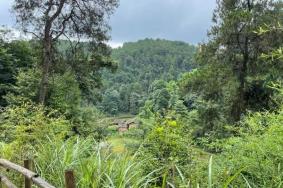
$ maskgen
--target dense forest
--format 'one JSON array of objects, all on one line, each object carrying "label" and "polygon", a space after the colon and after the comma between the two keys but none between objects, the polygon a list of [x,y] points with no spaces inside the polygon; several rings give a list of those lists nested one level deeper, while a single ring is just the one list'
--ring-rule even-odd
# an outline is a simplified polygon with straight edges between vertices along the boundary
[{"label": "dense forest", "polygon": [[[208,41],[197,45],[191,45],[184,42],[155,39],[146,39],[135,42],[129,42],[116,49],[112,49],[107,44],[109,37],[109,28],[106,17],[113,13],[118,6],[118,1],[95,1],[91,0],[79,1],[52,0],[41,3],[31,0],[15,0],[12,9],[22,30],[33,34],[33,38],[28,40],[13,40],[9,38],[11,31],[6,29],[0,30],[0,157],[19,164],[26,159],[32,159],[35,172],[56,187],[64,187],[64,170],[74,169],[77,187],[87,188],[114,187],[120,188],[137,187],[167,188],[222,187],[250,187],[255,188],[282,187],[283,183],[283,77],[283,2],[275,0],[219,0],[212,16],[213,24],[208,33]],[[0,174],[4,174],[20,187],[24,184],[17,174],[0,168]]]},{"label": "dense forest", "polygon": [[104,90],[100,106],[103,111],[109,114],[115,115],[118,113],[126,113],[137,114],[140,107],[142,107],[150,94],[153,82],[157,80],[170,81],[176,80],[180,78],[181,74],[187,72],[192,69],[194,65],[193,60],[193,56],[196,50],[194,46],[181,42],[177,42],[162,40],[145,39],[137,42],[125,43],[122,47],[112,50],[112,58],[118,63],[118,68],[114,74],[106,70],[102,76]]}]

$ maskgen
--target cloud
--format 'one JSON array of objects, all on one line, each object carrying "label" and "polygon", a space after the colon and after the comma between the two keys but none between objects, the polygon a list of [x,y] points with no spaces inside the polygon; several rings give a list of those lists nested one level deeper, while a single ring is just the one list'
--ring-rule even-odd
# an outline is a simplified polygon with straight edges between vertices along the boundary
[{"label": "cloud", "polygon": [[[216,0],[120,0],[120,5],[110,20],[110,24],[112,28],[111,34],[112,38],[111,45],[116,44],[113,46],[120,46],[123,42],[134,41],[145,38],[159,38],[184,41],[191,43],[196,44],[205,40],[207,32],[211,25],[212,12],[216,5]],[[15,18],[11,15],[10,11],[13,1],[14,0],[0,0],[0,25],[15,26]]]},{"label": "cloud", "polygon": [[211,25],[212,12],[216,5],[215,0],[120,0],[120,6],[112,17],[110,21],[112,28],[112,40],[117,42],[128,41],[134,41],[143,38],[163,38],[173,40],[180,40],[196,44],[206,39],[206,34]]}]

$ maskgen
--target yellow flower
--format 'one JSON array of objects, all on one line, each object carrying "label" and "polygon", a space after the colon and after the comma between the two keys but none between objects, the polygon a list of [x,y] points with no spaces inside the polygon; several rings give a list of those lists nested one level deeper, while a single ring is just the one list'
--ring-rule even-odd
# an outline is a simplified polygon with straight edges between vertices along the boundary
[{"label": "yellow flower", "polygon": [[162,127],[157,127],[156,129],[157,133],[162,133],[164,130],[164,128]]},{"label": "yellow flower", "polygon": [[175,121],[170,121],[169,120],[168,125],[172,127],[176,127],[177,126],[177,122]]}]

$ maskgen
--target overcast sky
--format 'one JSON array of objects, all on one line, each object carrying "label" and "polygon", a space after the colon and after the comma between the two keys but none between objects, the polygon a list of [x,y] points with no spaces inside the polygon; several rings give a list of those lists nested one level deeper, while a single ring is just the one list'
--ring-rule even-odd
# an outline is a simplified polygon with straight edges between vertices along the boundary
[{"label": "overcast sky", "polygon": [[[111,45],[115,45],[130,41],[134,41],[145,38],[159,38],[173,40],[178,40],[196,44],[205,40],[207,31],[208,31],[211,25],[212,12],[216,5],[215,0],[120,0],[120,5],[113,16],[111,17],[110,24],[112,28],[111,34],[112,38]],[[9,11],[13,0],[0,0],[0,25],[5,25],[14,26],[14,20]]]}]

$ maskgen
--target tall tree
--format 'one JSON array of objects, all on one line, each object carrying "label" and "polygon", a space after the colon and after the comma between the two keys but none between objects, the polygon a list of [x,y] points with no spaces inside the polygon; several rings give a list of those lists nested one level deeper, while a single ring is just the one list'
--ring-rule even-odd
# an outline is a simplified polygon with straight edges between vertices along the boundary
[{"label": "tall tree", "polygon": [[[278,9],[281,3],[273,0],[223,0],[218,2],[218,7],[215,12],[213,19],[216,25],[212,29],[211,34],[216,40],[218,53],[223,63],[230,64],[236,78],[238,80],[237,95],[232,105],[231,115],[235,121],[239,121],[243,112],[248,108],[249,100],[248,94],[249,90],[249,86],[248,77],[254,76],[260,72],[260,68],[259,64],[265,62],[260,62],[260,54],[265,53],[268,48],[278,45],[277,42],[263,43],[264,39],[254,32],[260,27],[265,24],[276,24],[280,19]],[[274,41],[282,40],[281,36]]]},{"label": "tall tree", "polygon": [[188,107],[192,107],[197,109],[200,116],[202,133],[209,131],[223,131],[223,126],[228,123],[237,123],[247,111],[257,111],[273,109],[277,108],[272,99],[274,92],[269,86],[271,82],[281,78],[283,72],[280,60],[275,58],[272,64],[264,58],[262,58],[262,54],[267,54],[273,49],[277,49],[281,47],[283,40],[282,31],[275,30],[265,35],[260,35],[256,32],[262,27],[267,26],[272,28],[282,24],[282,9],[283,5],[282,1],[270,0],[219,0],[218,5],[213,17],[214,25],[209,33],[210,41],[200,46],[199,51],[196,56],[198,66],[196,70],[184,75],[180,83],[185,103]]},{"label": "tall tree", "polygon": [[17,20],[24,32],[31,33],[42,42],[43,51],[42,66],[42,76],[39,91],[39,102],[44,104],[48,92],[49,78],[50,70],[54,61],[54,53],[55,43],[63,36],[71,40],[81,41],[79,39],[89,40],[97,44],[101,44],[108,40],[107,31],[110,29],[106,22],[106,19],[118,5],[118,0],[15,0],[13,8],[17,18]]}]

